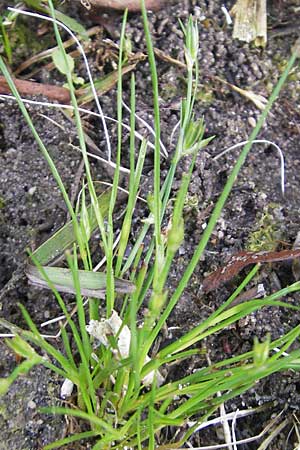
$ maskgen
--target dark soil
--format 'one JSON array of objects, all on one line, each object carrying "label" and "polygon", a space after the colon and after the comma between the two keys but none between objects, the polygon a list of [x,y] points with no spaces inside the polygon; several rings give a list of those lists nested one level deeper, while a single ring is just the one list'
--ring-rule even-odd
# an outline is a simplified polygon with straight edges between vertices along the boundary
[{"label": "dark soil", "polygon": [[[183,38],[178,19],[185,22],[190,13],[200,19],[200,50],[201,90],[196,106],[196,116],[206,118],[206,136],[216,136],[206,150],[199,154],[190,187],[185,219],[185,240],[170,276],[170,288],[178,281],[198,242],[212,207],[223,187],[239,152],[235,150],[214,161],[214,157],[227,147],[247,139],[260,112],[255,105],[216,80],[215,76],[267,97],[278,80],[296,37],[293,33],[271,38],[264,50],[232,40],[232,29],[225,24],[225,17],[221,10],[222,1],[186,0],[171,4],[158,13],[149,15],[154,45],[174,58],[183,61]],[[299,66],[293,70],[259,137],[278,144],[285,155],[286,179],[285,196],[281,194],[278,153],[269,145],[254,145],[240,174],[208,246],[203,259],[168,322],[168,327],[175,327],[167,339],[174,339],[197,324],[226,299],[242,278],[238,277],[209,295],[203,296],[200,287],[203,277],[216,268],[230,255],[248,247],[262,217],[266,219],[274,241],[274,247],[290,248],[299,230],[300,174],[299,142],[300,92]],[[27,247],[35,248],[67,220],[67,212],[59,190],[21,114],[13,101],[0,101],[0,300],[1,316],[23,327],[24,323],[17,304],[23,303],[37,324],[61,314],[52,294],[29,286],[23,273]],[[60,404],[59,391],[61,381],[39,366],[27,376],[17,380],[6,396],[0,399],[0,450],[36,450],[64,435],[70,425],[62,418],[42,415],[37,411],[40,406]],[[273,450],[294,449],[298,441],[293,429],[292,415],[299,416],[300,379],[298,373],[290,372],[271,376],[240,397],[226,403],[227,412],[267,404],[264,412],[239,421],[237,438],[241,439],[259,434],[273,416],[283,411],[282,420],[290,418],[289,423],[267,447]],[[254,336],[262,338],[269,332],[274,340],[298,324],[300,314],[284,309],[264,308],[227,330],[207,340],[206,345],[211,362],[217,361],[251,349]],[[42,107],[30,106],[29,112],[70,193],[80,162],[80,156],[70,144],[77,145],[76,134],[70,123],[60,112]],[[168,138],[179,118],[178,101],[185,88],[184,70],[158,59],[158,70],[161,92],[162,139],[171,154],[173,150]],[[97,23],[106,24],[102,35],[117,42],[121,16],[101,11],[90,15],[72,5],[70,13],[87,27]],[[279,263],[264,267],[254,284],[263,283],[268,294],[295,281],[289,263]],[[140,62],[136,70],[138,115],[151,122],[152,117],[152,101],[148,62]],[[300,11],[290,1],[278,0],[268,4],[268,25],[276,29],[282,25],[287,26],[299,20]],[[145,51],[142,24],[139,15],[130,15],[127,31],[132,40],[134,51]],[[102,42],[99,36],[94,39],[94,50],[89,56],[95,77],[113,69],[109,57],[100,59],[98,67],[95,63]],[[195,446],[223,444],[222,429],[215,428],[196,437],[190,442]],[[16,364],[15,358],[2,341],[0,376],[7,376]],[[89,119],[93,129],[93,138],[101,151],[105,153],[105,143],[100,122]],[[189,367],[177,367],[169,373],[169,379],[182,376],[207,361],[192,360]],[[35,76],[36,81],[56,83],[62,81],[59,73],[40,70]],[[101,98],[106,115],[115,116],[115,90]],[[150,153],[144,175],[144,193],[151,191],[153,161]],[[93,162],[95,178],[108,180],[109,175],[103,165]],[[174,192],[179,187],[182,173],[187,167],[188,161],[183,161],[175,179]],[[284,299],[297,305],[300,297],[295,294]],[[257,449],[260,441],[238,448]],[[138,219],[146,213],[142,209],[135,214]],[[117,132],[110,128],[113,144]],[[60,126],[43,118],[44,113]],[[27,58],[31,53],[26,47],[23,51]],[[163,161],[163,170],[167,169],[169,161]],[[128,99],[128,86],[125,82],[125,95]],[[225,2],[228,10],[234,2]],[[124,137],[124,147],[128,146],[128,139]],[[15,60],[22,57],[21,49]],[[125,154],[123,164],[129,163]]]}]

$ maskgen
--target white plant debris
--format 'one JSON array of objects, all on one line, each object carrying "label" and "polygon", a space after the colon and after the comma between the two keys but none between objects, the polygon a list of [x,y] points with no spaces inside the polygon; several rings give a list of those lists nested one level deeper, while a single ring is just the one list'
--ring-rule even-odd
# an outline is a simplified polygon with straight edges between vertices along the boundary
[{"label": "white plant debris", "polygon": [[232,9],[231,10],[231,14],[235,17],[233,34],[233,38],[248,42],[248,43],[254,41],[256,46],[265,46],[267,41],[267,27],[266,0],[237,0]]},{"label": "white plant debris", "polygon": [[66,378],[63,383],[60,390],[60,395],[61,399],[65,400],[65,399],[69,398],[72,394],[74,386],[74,384],[70,379]]},{"label": "white plant debris", "polygon": [[[119,359],[124,359],[129,356],[130,350],[131,333],[129,327],[123,324],[122,320],[116,311],[113,311],[111,316],[109,319],[91,320],[86,327],[88,333],[96,339],[103,345],[111,350],[115,357]],[[159,371],[152,371],[143,378],[141,382],[146,386],[151,385],[156,376],[157,384],[160,385],[163,383],[164,379]],[[116,344],[118,348],[112,348],[109,340],[109,336],[113,336],[117,338]],[[147,356],[145,359],[145,364],[149,362],[150,358]]]},{"label": "white plant debris", "polygon": [[225,17],[227,24],[227,25],[231,25],[233,21],[232,20],[230,14],[224,4],[221,8],[221,10],[225,16]]}]

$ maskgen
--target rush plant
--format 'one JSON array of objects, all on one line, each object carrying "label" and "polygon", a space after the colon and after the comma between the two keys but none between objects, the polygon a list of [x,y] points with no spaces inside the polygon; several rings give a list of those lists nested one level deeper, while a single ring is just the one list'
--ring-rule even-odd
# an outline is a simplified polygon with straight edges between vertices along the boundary
[{"label": "rush plant", "polygon": [[[200,352],[199,348],[204,339],[264,306],[299,309],[279,299],[284,296],[300,290],[299,281],[263,299],[253,299],[234,306],[230,305],[258,271],[258,266],[254,267],[229,299],[200,324],[150,357],[150,351],[157,346],[159,335],[186,287],[202,255],[235,181],[252,145],[297,58],[298,50],[294,51],[257,124],[241,153],[218,200],[194,253],[172,294],[165,288],[169,273],[184,238],[183,209],[198,152],[210,143],[211,138],[204,139],[205,122],[193,115],[199,74],[198,61],[198,24],[192,17],[183,25],[186,72],[186,94],[181,103],[177,145],[166,177],[162,180],[160,167],[161,157],[159,95],[157,71],[144,1],[141,1],[143,20],[152,80],[155,135],[153,193],[147,198],[149,214],[144,221],[133,246],[129,246],[132,224],[148,142],[144,139],[138,144],[135,129],[135,76],[131,75],[130,126],[130,160],[127,204],[117,246],[114,224],[121,166],[122,142],[122,70],[127,12],[125,12],[121,34],[118,70],[117,117],[118,138],[112,187],[98,198],[92,177],[80,115],[72,79],[72,70],[68,70],[69,60],[64,49],[52,1],[48,0],[51,16],[45,19],[52,21],[60,53],[60,61],[66,73],[85,171],[86,182],[74,210],[58,172],[14,84],[4,61],[0,58],[0,68],[59,186],[72,220],[30,256],[31,261],[27,273],[32,282],[52,289],[66,319],[66,326],[61,327],[61,335],[64,351],[60,351],[42,335],[24,307],[19,305],[29,328],[25,330],[0,318],[0,324],[16,335],[6,343],[24,359],[7,379],[0,379],[0,389],[3,395],[19,374],[28,372],[35,364],[43,364],[65,380],[62,395],[66,397],[76,387],[75,407],[44,408],[45,412],[72,416],[87,422],[90,430],[68,436],[44,448],[48,450],[85,439],[92,439],[93,449],[156,448],[179,448],[225,402],[252,387],[258,380],[273,373],[291,368],[298,370],[300,366],[300,349],[285,353],[300,334],[300,325],[276,341],[255,342],[252,351],[205,367],[178,380],[165,380],[163,369],[171,364],[180,363]],[[106,264],[104,272],[99,272],[90,249],[92,234],[95,229],[99,230]],[[183,159],[189,160],[189,167],[176,194],[171,216],[166,206],[174,195],[172,188],[174,176]],[[72,293],[76,299],[77,317],[71,315],[61,292]],[[170,441],[163,444],[161,430],[168,428],[186,430],[178,435],[174,434]],[[65,255],[67,269],[49,264],[61,253]],[[116,311],[116,297],[123,295],[122,308]],[[105,307],[106,317],[99,317],[99,301]],[[89,308],[84,307],[84,298],[88,298]],[[148,247],[142,245],[148,235]],[[163,226],[167,223],[167,232],[163,232]],[[87,205],[87,196],[92,204]]]}]

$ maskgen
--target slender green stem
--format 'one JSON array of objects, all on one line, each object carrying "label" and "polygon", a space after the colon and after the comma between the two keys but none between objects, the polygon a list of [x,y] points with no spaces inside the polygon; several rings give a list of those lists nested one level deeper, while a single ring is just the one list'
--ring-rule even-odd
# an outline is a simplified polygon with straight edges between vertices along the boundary
[{"label": "slender green stem", "polygon": [[[42,153],[49,166],[53,176],[57,183],[61,192],[69,213],[72,219],[73,226],[77,241],[80,242],[80,236],[79,228],[76,216],[64,185],[62,180],[56,167],[44,144],[36,130],[35,127],[27,110],[11,77],[1,56],[0,57],[0,68],[9,86],[12,93],[15,98],[22,113]],[[81,248],[82,253],[85,252]]]},{"label": "slender green stem", "polygon": [[[70,92],[71,101],[74,108],[75,121],[78,133],[78,136],[84,162],[88,186],[91,197],[91,201],[94,209],[98,225],[100,230],[104,248],[107,252],[107,244],[106,233],[104,225],[104,221],[100,210],[98,205],[96,191],[92,180],[88,158],[87,153],[86,146],[82,124],[76,98],[71,72],[67,70],[67,77],[68,85]],[[54,20],[53,25],[56,39],[60,50],[63,56],[66,67],[68,67],[68,63],[65,50],[62,41],[56,22]],[[48,0],[49,5],[52,18],[55,19],[55,12],[52,0]]]},{"label": "slender green stem", "polygon": [[[95,187],[92,179],[86,146],[85,138],[84,134],[79,110],[75,93],[75,89],[73,83],[72,74],[69,69],[66,74],[72,104],[74,109],[75,121],[81,150],[85,167],[85,172],[92,205],[100,232],[105,253],[107,255],[109,250],[103,216],[99,207]],[[59,31],[57,23],[53,22],[54,31],[57,43],[62,55],[63,55],[65,66],[68,67],[68,62],[66,54]],[[91,319],[99,319],[98,308],[98,301],[94,299],[90,299],[90,313]],[[91,269],[89,266],[89,262],[86,256],[86,252],[83,250],[81,254],[83,260],[84,266],[86,270]],[[55,19],[55,12],[52,0],[48,0],[50,10],[52,18]],[[83,242],[78,232],[79,238],[78,243]]]},{"label": "slender green stem", "polygon": [[135,78],[133,73],[131,77],[130,102],[130,167],[129,190],[129,195],[127,208],[126,215],[124,219],[121,234],[115,271],[116,276],[119,276],[124,255],[126,248],[131,227],[131,215],[133,209],[129,208],[130,203],[133,207],[134,195],[135,167],[135,94]]},{"label": "slender green stem", "polygon": [[113,225],[113,213],[116,201],[118,189],[120,168],[122,144],[122,76],[123,54],[127,16],[127,10],[126,8],[123,18],[122,28],[121,32],[119,52],[118,71],[117,109],[117,115],[118,123],[117,127],[118,137],[116,163],[116,167],[114,175],[112,191],[108,216],[108,246],[106,255],[107,259],[107,295],[106,299],[107,313],[107,317],[111,316],[114,305],[115,296],[114,287],[113,253],[114,228]]},{"label": "slender green stem", "polygon": [[168,304],[157,323],[145,347],[145,352],[148,352],[154,340],[160,331],[164,323],[178,301],[189,281],[205,249],[214,228],[240,170],[245,161],[248,154],[251,148],[252,144],[262,127],[264,122],[280,92],[296,59],[296,55],[294,53],[288,62],[287,66],[271,95],[267,104],[250,136],[248,143],[244,147],[215,206],[207,226],[193,256],[184,273],[176,290],[172,296]]},{"label": "slender green stem", "polygon": [[152,82],[154,113],[155,144],[154,159],[154,217],[155,239],[156,254],[157,256],[155,260],[155,273],[154,277],[159,275],[160,266],[159,263],[159,255],[161,252],[162,243],[160,225],[161,227],[161,209],[160,186],[160,117],[159,102],[158,81],[156,65],[152,41],[150,33],[146,9],[144,0],[141,0],[143,21],[148,53]]}]

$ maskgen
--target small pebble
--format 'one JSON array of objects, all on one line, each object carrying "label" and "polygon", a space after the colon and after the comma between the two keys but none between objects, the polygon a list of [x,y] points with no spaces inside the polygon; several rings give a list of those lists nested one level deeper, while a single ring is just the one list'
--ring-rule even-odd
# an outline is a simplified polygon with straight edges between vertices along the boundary
[{"label": "small pebble", "polygon": [[30,400],[27,405],[29,409],[33,409],[32,410],[36,408],[36,403],[32,400]]},{"label": "small pebble", "polygon": [[37,188],[38,187],[35,186],[31,187],[28,191],[29,195],[32,196],[33,196],[37,189]]},{"label": "small pebble", "polygon": [[6,157],[12,158],[16,158],[17,150],[14,148],[11,148],[7,149],[6,153]]},{"label": "small pebble", "polygon": [[249,125],[253,128],[255,128],[256,124],[256,119],[253,117],[249,117],[248,120]]}]

